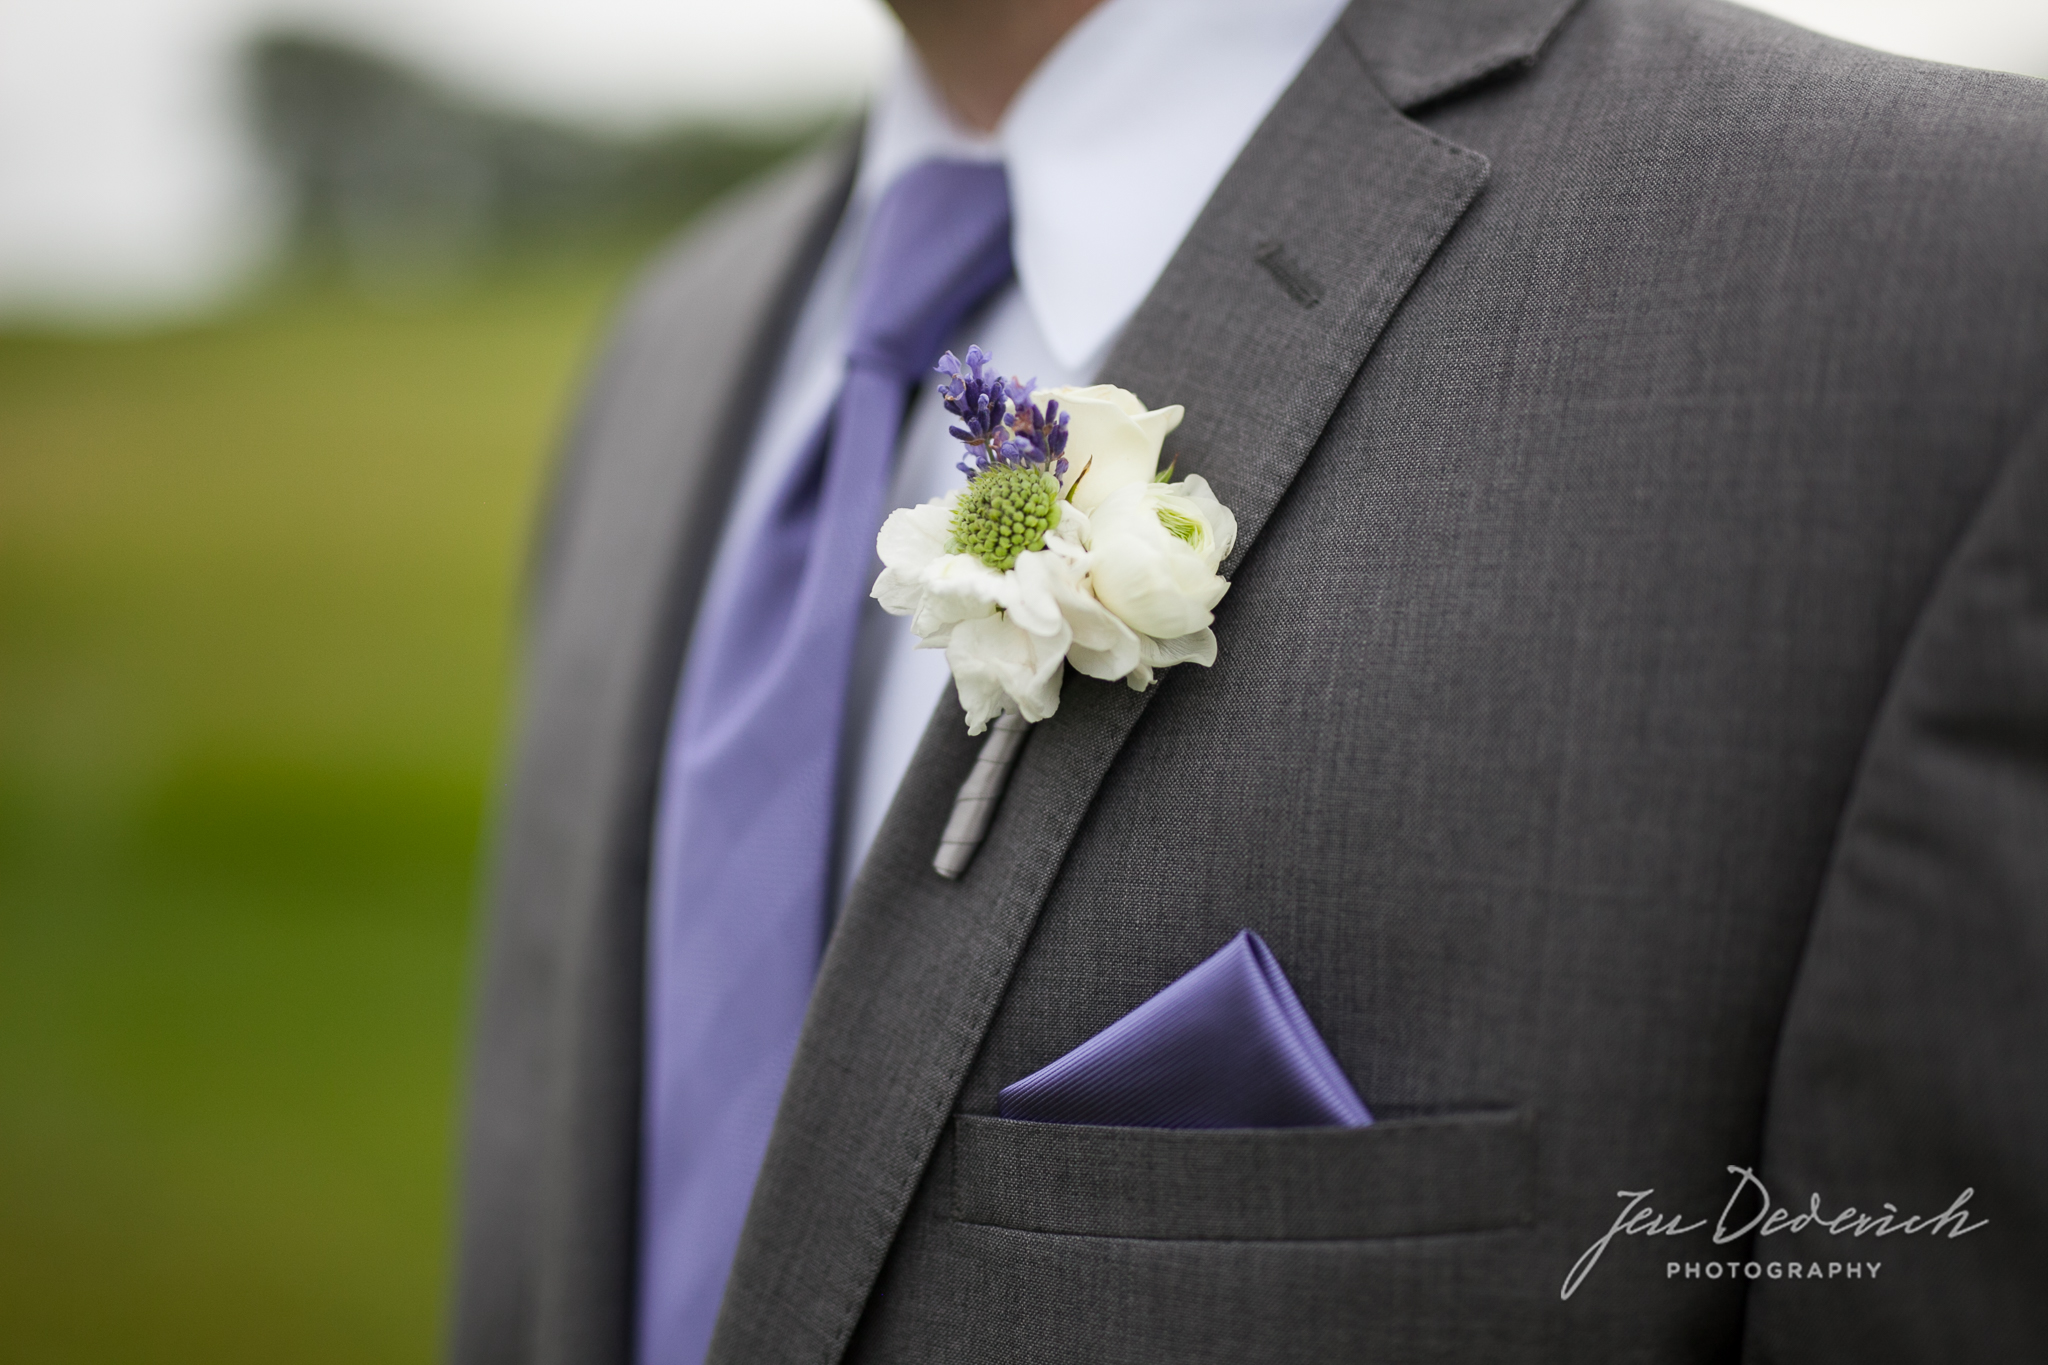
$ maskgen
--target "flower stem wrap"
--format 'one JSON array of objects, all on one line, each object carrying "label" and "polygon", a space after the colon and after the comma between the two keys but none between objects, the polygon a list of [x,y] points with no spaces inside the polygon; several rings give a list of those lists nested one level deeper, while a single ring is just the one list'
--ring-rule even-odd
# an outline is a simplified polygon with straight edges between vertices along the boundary
[{"label": "flower stem wrap", "polygon": [[984,838],[1030,726],[1017,715],[1005,714],[993,723],[974,764],[960,788],[932,865],[940,877],[952,880],[962,877]]}]

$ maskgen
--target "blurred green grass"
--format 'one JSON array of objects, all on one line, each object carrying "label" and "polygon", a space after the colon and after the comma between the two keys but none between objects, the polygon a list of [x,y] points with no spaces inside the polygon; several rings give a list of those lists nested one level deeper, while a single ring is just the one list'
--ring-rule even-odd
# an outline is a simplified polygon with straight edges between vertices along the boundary
[{"label": "blurred green grass", "polygon": [[439,1347],[476,850],[508,699],[520,569],[531,508],[574,386],[631,259],[507,267],[456,291],[399,304],[303,283],[203,326],[128,338],[0,335],[0,1359],[44,1364],[427,1361]]}]

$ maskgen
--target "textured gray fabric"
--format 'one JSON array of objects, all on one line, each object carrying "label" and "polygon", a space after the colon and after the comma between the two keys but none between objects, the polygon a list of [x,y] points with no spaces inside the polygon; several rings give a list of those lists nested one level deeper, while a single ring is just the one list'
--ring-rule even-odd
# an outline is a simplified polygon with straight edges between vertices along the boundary
[{"label": "textured gray fabric", "polygon": [[1397,108],[1410,109],[1463,88],[1484,78],[1532,64],[1563,16],[1577,6],[1578,0],[1378,0],[1371,4],[1353,4],[1342,21],[1356,55],[1380,90]]},{"label": "textured gray fabric", "polygon": [[845,145],[794,168],[717,215],[684,250],[658,263],[622,323],[569,445],[538,557],[519,752],[499,832],[489,931],[474,1030],[451,1353],[459,1363],[623,1361],[629,1340],[638,1145],[641,980],[647,853],[660,740],[696,595],[756,400],[751,389],[766,372],[848,184],[849,148]]},{"label": "textured gray fabric", "polygon": [[[1357,0],[1227,178],[1112,354],[1105,378],[1189,411],[1169,450],[1238,512],[1215,669],[1178,668],[1147,695],[1070,676],[1059,715],[1033,728],[984,844],[961,881],[940,880],[929,860],[976,747],[950,702],[936,715],[831,942],[712,1349],[717,1362],[2017,1360],[2048,1357],[2038,1285],[2048,1238],[2048,619],[2048,86],[1868,54],[1720,3],[1644,0]],[[1264,936],[1362,1097],[1393,1124],[1375,1140],[1242,1133],[1220,1142],[995,1126],[996,1093],[1124,1015],[1246,926]],[[623,902],[559,870],[527,807],[556,810],[626,878],[645,810],[542,783],[514,793],[505,858],[548,892],[505,904],[526,958],[498,949],[483,1028],[502,1065],[522,1027],[552,1040],[546,1095],[594,1097],[613,1152],[638,1074],[594,1052],[598,1035],[638,1040]],[[1987,1228],[1960,1240],[1620,1238],[1568,1301],[1563,1277],[1638,1189],[1660,1213],[1712,1219],[1731,1191],[1730,1163],[1759,1168],[1779,1201],[1937,1213],[1966,1185]],[[634,350],[684,375],[741,300],[702,263]],[[542,1188],[592,1200],[580,1226],[618,1229],[632,1216],[619,1169],[556,1139],[517,1169]],[[582,1255],[560,1214],[528,1218],[501,1180],[472,1177],[471,1247],[510,1227],[535,1265]],[[1667,1277],[1669,1260],[1884,1260],[1878,1282],[1740,1282]],[[618,956],[567,1011],[556,995],[604,915]],[[561,1360],[560,1338],[520,1325],[465,1360]],[[489,1336],[511,1272],[473,1251],[468,1305]],[[643,688],[665,696],[676,662],[613,633],[606,669],[662,668]],[[603,1263],[547,1291],[592,1296],[583,1321],[618,1311]],[[492,1109],[487,1068],[478,1112],[561,1127],[560,1101]],[[537,711],[528,745],[576,745],[570,718]],[[609,528],[575,513],[557,559]],[[622,1361],[613,1339],[586,1332],[580,1361]],[[803,218],[795,197],[747,231]]]},{"label": "textured gray fabric", "polygon": [[[1895,1292],[1858,1295],[1845,1283],[1800,1296],[1786,1282],[1766,1283],[1749,1313],[1751,1354],[1766,1361],[2017,1360],[2048,1356],[2048,1104],[2043,1094],[2048,1048],[2048,527],[2048,418],[2013,456],[1919,618],[1862,761],[1780,1044],[1764,1142],[1764,1178],[1774,1190],[1833,1190],[1830,1212],[1849,1202],[1879,1213],[1877,1194],[1909,1213],[1941,1213],[1965,1184],[1977,1190],[1970,1208],[1989,1225],[1958,1240],[1894,1236],[1878,1244]],[[1792,1239],[1784,1254],[1830,1260],[1832,1239],[1809,1231]]]},{"label": "textured gray fabric", "polygon": [[953,1121],[951,1217],[964,1221],[1039,1232],[1111,1237],[1266,1240],[1417,1236],[1504,1228],[1529,1222],[1533,1215],[1535,1123],[1526,1110],[1378,1122],[1367,1127],[1242,1130],[1081,1127],[964,1115]]}]

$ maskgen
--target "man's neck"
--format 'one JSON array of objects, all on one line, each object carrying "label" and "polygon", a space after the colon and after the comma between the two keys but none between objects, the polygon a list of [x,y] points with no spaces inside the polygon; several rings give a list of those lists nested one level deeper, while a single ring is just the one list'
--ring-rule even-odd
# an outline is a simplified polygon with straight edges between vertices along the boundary
[{"label": "man's neck", "polygon": [[984,0],[970,5],[959,0],[890,0],[891,5],[916,48],[934,84],[961,123],[978,132],[992,132],[1020,88],[1060,39],[1103,0]]}]

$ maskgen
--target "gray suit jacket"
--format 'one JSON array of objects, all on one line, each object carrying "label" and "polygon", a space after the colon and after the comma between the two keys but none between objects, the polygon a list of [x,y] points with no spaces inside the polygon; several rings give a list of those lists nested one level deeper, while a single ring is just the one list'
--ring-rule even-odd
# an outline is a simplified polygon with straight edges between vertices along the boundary
[{"label": "gray suit jacket", "polygon": [[[1179,668],[1147,695],[1069,675],[1059,715],[1034,729],[987,843],[964,881],[940,881],[928,864],[973,747],[951,702],[936,715],[830,945],[723,1309],[714,1361],[2009,1361],[2048,1355],[2048,88],[1851,49],[1709,0],[1357,0],[1258,132],[1119,341],[1104,378],[1189,411],[1171,453],[1211,481],[1241,526],[1214,669]],[[523,735],[504,815],[475,1059],[454,1350],[461,1365],[622,1365],[630,1356],[644,893],[656,754],[698,585],[767,369],[846,191],[850,153],[837,148],[729,205],[659,265],[624,319],[574,438],[541,557]],[[1265,936],[1380,1124],[1366,1130],[1205,1133],[1046,1127],[993,1120],[996,1091],[1113,1022],[1247,925]],[[1758,1231],[1717,1246],[1709,1228],[1617,1236],[1569,1299],[1565,1275],[1629,1204],[1710,1224],[1738,1184],[1729,1167],[1751,1168],[1780,1205],[1940,1215],[1966,1186],[1974,1229]]]}]

